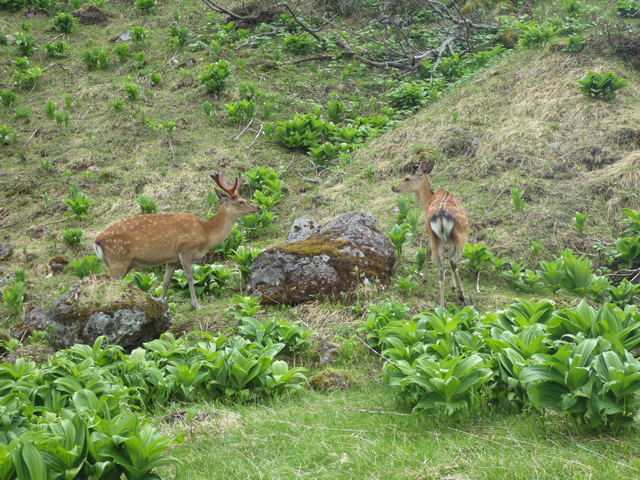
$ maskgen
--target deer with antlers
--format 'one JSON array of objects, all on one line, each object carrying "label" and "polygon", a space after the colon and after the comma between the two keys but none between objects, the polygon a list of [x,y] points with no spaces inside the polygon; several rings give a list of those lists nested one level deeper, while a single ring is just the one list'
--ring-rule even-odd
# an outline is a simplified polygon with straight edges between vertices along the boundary
[{"label": "deer with antlers", "polygon": [[221,207],[212,219],[203,220],[189,213],[180,213],[167,215],[153,214],[139,215],[113,224],[105,229],[95,240],[94,247],[97,257],[107,265],[113,278],[121,279],[134,267],[153,267],[167,263],[160,299],[164,299],[168,287],[176,269],[181,265],[187,278],[193,309],[199,309],[193,281],[192,260],[201,259],[213,247],[224,241],[231,231],[235,222],[239,218],[259,212],[259,207],[239,196],[238,191],[243,183],[240,174],[231,188],[224,181],[224,172],[210,175],[222,191],[214,189],[221,202]]},{"label": "deer with antlers", "polygon": [[454,279],[457,286],[459,300],[464,302],[464,293],[462,284],[458,273],[457,264],[458,257],[466,244],[469,232],[469,224],[465,211],[460,202],[454,195],[442,189],[434,193],[426,176],[433,170],[434,163],[427,165],[425,161],[420,165],[413,165],[411,173],[399,183],[392,187],[392,191],[398,193],[416,193],[426,212],[426,228],[431,249],[428,253],[423,277],[425,281],[431,253],[434,257],[438,268],[439,290],[439,305],[444,308],[444,279],[445,273],[442,263],[442,251],[445,245],[449,245],[449,259],[452,271],[451,289],[455,291]]}]

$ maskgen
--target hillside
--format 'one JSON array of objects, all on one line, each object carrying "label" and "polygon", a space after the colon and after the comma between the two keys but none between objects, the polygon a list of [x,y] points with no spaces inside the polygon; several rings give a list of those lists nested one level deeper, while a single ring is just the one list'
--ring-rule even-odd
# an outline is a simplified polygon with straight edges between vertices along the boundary
[{"label": "hillside", "polygon": [[[0,260],[0,288],[10,288],[22,274],[26,292],[16,311],[0,304],[4,330],[17,323],[28,305],[45,307],[79,280],[70,270],[52,272],[51,262],[75,262],[93,254],[92,241],[108,225],[141,213],[140,202],[157,205],[158,213],[188,212],[203,218],[217,211],[210,174],[225,170],[229,179],[241,172],[246,180],[241,194],[250,199],[256,191],[249,178],[259,167],[270,167],[284,183],[282,201],[268,209],[274,222],[263,228],[239,227],[245,248],[263,249],[282,243],[294,218],[309,218],[322,224],[347,211],[371,210],[385,233],[398,223],[399,197],[390,190],[416,163],[435,162],[430,185],[450,191],[462,201],[470,223],[469,246],[486,245],[487,258],[460,266],[467,304],[455,304],[456,295],[445,285],[449,313],[438,311],[437,268],[432,264],[425,284],[414,269],[416,253],[427,244],[423,210],[414,198],[406,197],[418,219],[388,288],[363,283],[355,306],[317,299],[301,305],[263,308],[254,315],[259,322],[274,317],[317,331],[306,351],[284,357],[290,368],[305,367],[326,389],[301,381],[301,392],[243,398],[182,389],[157,400],[135,400],[161,434],[186,439],[165,449],[185,465],[185,478],[414,478],[463,479],[536,478],[637,478],[640,455],[637,427],[622,430],[603,413],[601,426],[592,410],[580,417],[527,402],[526,381],[500,391],[505,345],[488,342],[476,352],[453,341],[449,357],[482,358],[490,381],[453,406],[414,411],[422,387],[403,392],[381,360],[361,343],[373,329],[355,331],[383,300],[406,307],[397,320],[423,315],[461,321],[447,333],[464,331],[487,342],[502,312],[519,299],[550,309],[544,324],[513,326],[514,336],[529,327],[540,335],[542,347],[517,365],[531,366],[569,341],[546,323],[578,308],[614,309],[630,338],[619,341],[625,368],[636,373],[640,318],[633,310],[638,303],[640,252],[621,254],[615,242],[633,222],[621,212],[640,208],[640,46],[634,43],[640,24],[636,18],[621,20],[612,6],[585,0],[577,17],[567,14],[573,2],[456,2],[476,23],[494,25],[496,31],[479,34],[470,53],[461,42],[444,58],[449,72],[432,58],[421,71],[371,67],[380,58],[369,35],[383,24],[362,1],[303,3],[300,15],[319,26],[313,8],[337,19],[324,31],[326,43],[304,36],[285,11],[252,25],[234,24],[199,1],[161,3],[146,10],[124,0],[83,2],[56,4],[32,2],[23,8],[0,4],[0,91],[18,96],[0,109],[6,140],[0,146],[0,245],[7,254]],[[176,350],[185,351],[190,332],[229,336],[239,333],[239,285],[234,279],[216,292],[215,299],[203,296],[196,312],[178,287],[169,290]],[[338,146],[351,127],[359,130],[332,158],[315,157],[309,145],[287,146],[275,130],[298,115],[330,121],[336,130],[317,136]],[[453,28],[423,6],[400,2],[416,23],[410,37],[435,49]],[[589,284],[555,288],[538,270],[562,256],[588,263]],[[612,73],[628,82],[609,99],[584,96],[576,81],[590,72]],[[507,34],[518,36],[529,21],[554,26],[556,33],[538,46],[503,49],[495,45]],[[41,335],[19,344],[3,340],[4,349],[42,365],[53,352]],[[68,33],[52,22],[58,11],[105,17],[97,25],[75,24]],[[624,21],[626,50],[616,51],[603,32]],[[619,346],[594,326],[593,357]],[[90,202],[86,216],[69,213],[69,203],[81,191]],[[640,401],[634,389],[622,415],[633,424]],[[561,50],[574,31],[583,36],[585,47],[571,53]],[[236,269],[237,261],[214,251],[205,260]],[[156,291],[161,283],[163,266],[143,271]],[[338,46],[345,42],[368,53],[369,65]],[[328,345],[338,350],[331,368],[318,360]],[[37,49],[24,56],[18,42],[31,35]],[[202,75],[224,71],[214,91]],[[82,229],[79,245],[67,244],[68,230]],[[585,338],[568,329],[576,345]],[[233,10],[234,1],[213,2]],[[122,41],[117,37],[133,32],[135,39]],[[584,229],[574,217],[585,214]],[[169,466],[157,465],[168,479]]]}]

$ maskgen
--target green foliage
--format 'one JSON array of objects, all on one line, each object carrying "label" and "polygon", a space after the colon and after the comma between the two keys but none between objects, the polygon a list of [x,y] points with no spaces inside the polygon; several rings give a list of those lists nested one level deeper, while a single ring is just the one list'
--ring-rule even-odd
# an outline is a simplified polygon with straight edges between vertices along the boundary
[{"label": "green foliage", "polygon": [[565,293],[576,294],[580,296],[584,296],[588,294],[590,286],[595,279],[591,266],[591,262],[583,255],[579,257],[575,256],[571,250],[559,250],[560,256],[556,256],[554,261],[550,262],[540,261],[541,270],[535,271],[538,275],[554,293],[560,290]]},{"label": "green foliage", "polygon": [[175,46],[183,47],[188,39],[189,33],[188,29],[185,27],[171,26],[169,29],[169,35],[173,41],[177,45]]},{"label": "green foliage", "polygon": [[210,102],[209,101],[205,101],[202,105],[202,109],[206,117],[207,117],[211,118],[213,114],[213,108]]},{"label": "green foliage", "polygon": [[81,279],[89,275],[98,274],[102,271],[102,264],[95,255],[87,255],[80,259],[75,259],[68,264],[65,268],[65,272],[72,270],[71,275],[75,276]]},{"label": "green foliage", "polygon": [[114,46],[114,52],[121,62],[124,62],[130,54],[130,48],[128,44],[126,43],[119,43]]},{"label": "green foliage", "polygon": [[120,99],[116,99],[108,103],[113,109],[116,113],[121,111],[123,109],[124,105],[124,100]]},{"label": "green foliage", "polygon": [[544,25],[537,27],[535,20],[527,24],[518,23],[518,27],[521,31],[519,38],[518,45],[522,47],[529,48],[537,47],[545,44],[555,35],[555,31],[552,26]]},{"label": "green foliage", "polygon": [[76,246],[80,245],[83,234],[83,230],[78,228],[71,228],[64,230],[60,231],[60,235],[61,235],[65,243],[70,246]]},{"label": "green foliage", "polygon": [[74,214],[78,217],[88,215],[89,208],[95,203],[89,200],[86,194],[77,191],[77,184],[73,184],[69,189],[69,199],[63,199],[63,202],[70,208],[62,215],[66,216]]},{"label": "green foliage", "polygon": [[511,193],[511,205],[519,212],[523,211],[525,206],[524,195],[524,191],[520,191],[517,187],[513,187],[510,189]]},{"label": "green foliage", "polygon": [[52,43],[45,43],[44,47],[47,52],[47,55],[54,58],[59,58],[66,57],[69,50],[69,43],[58,40]]},{"label": "green foliage", "polygon": [[20,109],[21,108],[17,108],[15,109],[14,118],[15,118],[19,120],[22,119],[28,119],[30,114],[30,112],[28,108]]},{"label": "green foliage", "polygon": [[418,286],[418,282],[416,281],[413,272],[408,275],[404,276],[397,275],[395,285],[404,295],[408,295]]},{"label": "green foliage", "polygon": [[331,122],[338,124],[342,119],[344,113],[344,109],[343,102],[337,100],[333,100],[328,102],[326,108],[327,114]]},{"label": "green foliage", "polygon": [[234,225],[231,232],[226,239],[214,248],[215,253],[225,256],[232,254],[244,241],[244,232],[238,229],[236,225]]},{"label": "green foliage", "polygon": [[511,270],[502,271],[502,275],[506,277],[510,278],[514,285],[518,289],[523,289],[525,286],[526,264],[520,262],[514,261],[510,261]]},{"label": "green foliage", "polygon": [[286,354],[295,354],[300,352],[309,348],[311,344],[308,339],[312,336],[318,333],[314,331],[308,330],[301,326],[299,321],[289,322],[272,317],[262,323],[251,316],[244,315],[240,319],[240,324],[237,329],[241,335],[256,343],[266,347],[274,343],[282,343],[285,347],[282,351]]},{"label": "green foliage", "polygon": [[230,70],[225,60],[222,60],[210,65],[201,73],[197,77],[198,81],[202,84],[212,93],[216,94],[220,92],[225,83],[225,79],[230,76]]},{"label": "green foliage", "polygon": [[128,98],[132,101],[134,101],[138,99],[140,91],[139,87],[137,85],[129,83],[125,83],[124,88],[126,94]]},{"label": "green foliage", "polygon": [[154,214],[158,212],[158,207],[154,200],[147,196],[140,194],[136,199],[136,201],[140,207],[142,214]]},{"label": "green foliage", "polygon": [[370,347],[380,350],[385,346],[382,334],[382,330],[391,322],[398,321],[402,321],[409,309],[406,305],[397,303],[392,300],[384,300],[377,304],[372,304],[367,307],[367,314],[360,326],[356,327],[355,332],[367,332],[366,342]]},{"label": "green foliage", "polygon": [[389,231],[385,233],[389,238],[391,242],[396,250],[399,258],[402,256],[403,246],[406,243],[410,243],[412,240],[412,235],[409,227],[406,223],[401,225],[396,225]]},{"label": "green foliage", "polygon": [[578,212],[577,211],[574,217],[574,225],[580,233],[584,232],[585,227],[584,225],[588,216],[589,215]]},{"label": "green foliage", "polygon": [[568,37],[565,44],[563,51],[571,53],[577,53],[581,52],[584,48],[584,40],[581,34],[575,34]]},{"label": "green foliage", "polygon": [[461,255],[465,260],[462,263],[466,265],[471,269],[472,273],[476,274],[487,265],[492,257],[492,253],[483,242],[475,245],[466,244]]},{"label": "green foliage", "polygon": [[257,248],[245,248],[244,246],[240,246],[235,249],[233,254],[228,256],[235,260],[238,264],[238,268],[241,274],[243,282],[247,283],[250,277],[250,273],[249,269],[255,259],[262,250]]},{"label": "green foliage", "polygon": [[25,70],[29,67],[29,62],[27,57],[18,57],[14,59],[14,65],[20,70]]},{"label": "green foliage", "polygon": [[623,18],[638,18],[640,15],[640,3],[636,2],[633,0],[618,0],[615,5],[615,12]]},{"label": "green foliage", "polygon": [[311,53],[315,50],[318,45],[318,41],[310,34],[306,32],[302,32],[300,35],[290,34],[286,36],[284,42],[287,49],[293,53],[298,54],[307,54]]},{"label": "green foliage", "polygon": [[394,107],[405,109],[409,109],[418,107],[424,103],[426,99],[425,89],[421,84],[413,82],[405,82],[398,87],[392,90],[388,94],[389,100]]},{"label": "green foliage", "polygon": [[0,89],[0,102],[1,100],[3,106],[5,107],[9,107],[14,106],[18,99],[18,97],[13,91],[6,89]]},{"label": "green foliage", "polygon": [[150,35],[150,30],[144,28],[139,26],[136,26],[132,28],[131,34],[131,38],[133,42],[138,43],[142,43],[148,39]]},{"label": "green foliage", "polygon": [[32,55],[37,49],[35,46],[35,40],[33,36],[25,32],[21,32],[14,35],[15,39],[15,46],[21,55],[28,57]]},{"label": "green foliage", "polygon": [[577,88],[586,96],[597,98],[602,97],[605,99],[615,98],[615,91],[626,88],[628,88],[627,80],[619,78],[611,72],[605,74],[601,74],[590,71],[576,82],[581,85]]},{"label": "green foliage", "polygon": [[157,6],[157,0],[135,0],[134,5],[135,8],[139,10],[144,14],[147,13],[153,8]]},{"label": "green foliage", "polygon": [[24,285],[24,281],[19,281],[16,279],[9,288],[0,291],[4,305],[12,315],[19,315],[22,307],[24,304],[24,295],[26,292],[26,286]]},{"label": "green foliage", "polygon": [[71,33],[74,27],[77,23],[78,19],[72,15],[68,13],[64,13],[60,12],[53,19],[53,24],[56,29],[62,32],[67,34]]},{"label": "green foliage", "polygon": [[14,82],[17,87],[25,89],[32,88],[39,79],[44,69],[37,67],[33,67],[25,70],[18,70],[14,72]]},{"label": "green foliage", "polygon": [[4,145],[4,144],[8,143],[10,137],[13,138],[14,143],[16,142],[17,136],[17,132],[6,125],[0,125],[0,145]]},{"label": "green foliage", "polygon": [[575,0],[563,0],[563,5],[562,9],[568,17],[576,17],[580,14],[583,5],[581,1]]},{"label": "green foliage", "polygon": [[[192,265],[194,282],[193,282],[196,295],[204,298],[212,295],[218,297],[222,296],[223,290],[229,285],[231,278],[237,275],[237,269],[226,270],[222,264],[210,264],[208,265]],[[190,294],[187,280],[183,270],[179,269],[175,271],[171,283],[171,288],[183,296],[188,297]]]},{"label": "green foliage", "polygon": [[142,272],[133,272],[126,275],[125,280],[133,283],[144,292],[147,292],[152,289],[158,280],[155,274],[151,273],[146,274]]},{"label": "green foliage", "polygon": [[146,54],[144,51],[140,51],[134,55],[135,63],[135,67],[140,70],[143,69],[147,61]]},{"label": "green foliage", "polygon": [[109,67],[109,54],[106,50],[102,50],[96,47],[93,47],[82,54],[81,60],[86,66],[90,70],[96,69],[103,70]]},{"label": "green foliage", "polygon": [[55,118],[56,108],[56,103],[50,101],[45,104],[45,114],[48,118],[52,119]]},{"label": "green foliage", "polygon": [[162,77],[160,73],[158,72],[152,72],[150,75],[150,81],[152,86],[157,86],[161,84],[162,82]]}]

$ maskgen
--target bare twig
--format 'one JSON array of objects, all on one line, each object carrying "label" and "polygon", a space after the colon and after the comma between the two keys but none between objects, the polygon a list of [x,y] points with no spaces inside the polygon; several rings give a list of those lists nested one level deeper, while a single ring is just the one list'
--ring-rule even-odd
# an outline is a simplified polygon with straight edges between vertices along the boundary
[{"label": "bare twig", "polygon": [[251,143],[247,148],[247,149],[251,148],[251,147],[255,142],[259,136],[262,131],[263,127],[262,124],[261,124],[258,132]]},{"label": "bare twig", "polygon": [[477,279],[476,288],[477,293],[481,293],[480,290],[479,285],[480,275],[480,271],[478,271]]},{"label": "bare twig", "polygon": [[254,119],[252,118],[251,120],[244,128],[234,139],[234,141],[237,141],[239,137],[243,135],[243,134],[252,123]]},{"label": "bare twig", "polygon": [[34,136],[39,130],[40,129],[36,129],[32,134],[27,141],[20,150],[21,151],[26,147]]}]

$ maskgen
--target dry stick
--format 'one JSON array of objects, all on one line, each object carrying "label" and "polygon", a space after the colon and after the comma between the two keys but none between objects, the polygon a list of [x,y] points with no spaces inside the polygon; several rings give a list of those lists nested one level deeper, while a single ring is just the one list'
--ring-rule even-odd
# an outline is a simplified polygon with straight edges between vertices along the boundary
[{"label": "dry stick", "polygon": [[280,175],[282,175],[285,171],[289,169],[290,165],[291,166],[295,159],[296,158],[295,155],[293,155],[291,160],[287,167],[283,170],[281,171]]},{"label": "dry stick", "polygon": [[240,136],[242,136],[242,135],[252,123],[254,119],[252,118],[250,122],[245,127],[234,139],[234,141],[237,141]]},{"label": "dry stick", "polygon": [[504,188],[494,200],[491,205],[490,204],[489,210],[491,209],[498,199],[509,187],[510,186],[508,186]]},{"label": "dry stick", "polygon": [[36,129],[32,134],[27,141],[20,150],[21,151],[26,147],[33,137],[39,130],[40,129]]},{"label": "dry stick", "polygon": [[296,64],[310,61],[319,60],[329,60],[334,58],[334,54],[317,54],[319,55],[314,55],[295,59],[289,62],[289,64]]},{"label": "dry stick", "polygon": [[255,142],[262,131],[263,126],[261,124],[258,132],[251,143],[247,148],[248,149],[252,148],[251,147]]},{"label": "dry stick", "polygon": [[[409,377],[409,375],[402,370],[399,366],[376,351],[362,340],[359,336],[354,334],[355,338],[357,338],[364,346],[370,350],[376,355],[383,359],[386,362],[390,364],[394,367],[402,374],[407,377]],[[428,393],[425,387],[421,386],[423,385],[416,384],[417,386],[427,393]]]},{"label": "dry stick", "polygon": [[481,293],[479,287],[480,271],[478,271],[477,281],[476,288],[477,293]]}]

